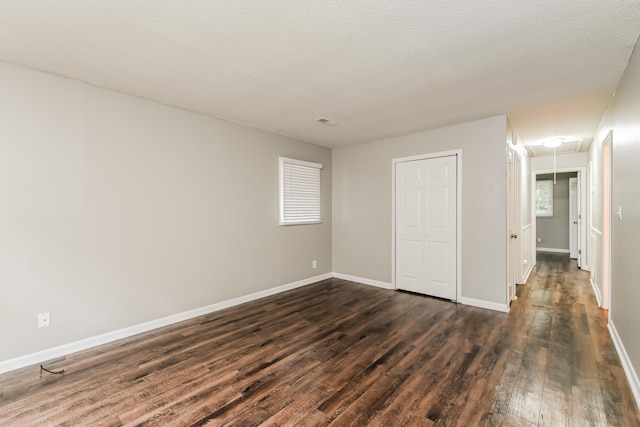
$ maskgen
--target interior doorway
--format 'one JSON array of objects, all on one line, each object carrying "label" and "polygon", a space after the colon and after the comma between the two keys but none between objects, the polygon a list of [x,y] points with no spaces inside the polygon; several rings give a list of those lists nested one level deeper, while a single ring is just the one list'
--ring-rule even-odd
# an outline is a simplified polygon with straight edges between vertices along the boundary
[{"label": "interior doorway", "polygon": [[[586,167],[571,167],[567,168],[560,168],[556,170],[532,170],[532,214],[534,219],[533,224],[533,251],[535,264],[535,255],[537,251],[546,252],[558,252],[571,254],[576,261],[579,268],[588,270],[586,251],[587,237],[587,203],[586,186],[584,180],[586,176]],[[554,245],[544,241],[544,236],[540,236],[537,223],[539,218],[536,214],[536,182],[542,178],[553,180],[554,171],[557,177],[561,176],[566,179],[567,203],[566,217],[561,218],[566,236],[566,246],[559,248]],[[573,216],[568,212],[570,199],[569,193],[570,189],[569,178],[575,178],[575,202]],[[572,228],[575,234],[572,238],[570,234]]]},{"label": "interior doorway", "polygon": [[[570,254],[570,258],[578,260],[579,254],[579,197],[577,172],[563,172],[555,174],[538,174],[536,178],[536,186],[538,195],[536,210],[536,251],[541,252],[549,252]],[[541,195],[546,196],[543,201],[539,200]],[[541,206],[548,209],[540,210]]]}]

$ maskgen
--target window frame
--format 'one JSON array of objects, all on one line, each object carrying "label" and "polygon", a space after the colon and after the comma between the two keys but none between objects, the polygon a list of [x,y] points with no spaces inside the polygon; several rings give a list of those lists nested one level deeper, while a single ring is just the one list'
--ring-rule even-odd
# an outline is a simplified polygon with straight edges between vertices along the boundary
[{"label": "window frame", "polygon": [[[553,180],[549,179],[545,179],[541,180],[536,180],[536,217],[543,218],[552,218],[553,216],[554,199],[553,196]],[[548,185],[548,197],[546,201],[546,209],[543,210],[539,209],[539,203],[540,199],[539,194],[539,186],[544,183]]]},{"label": "window frame", "polygon": [[[280,156],[279,161],[279,225],[286,226],[295,225],[318,224],[322,222],[321,185],[321,174],[322,164],[301,160]],[[291,206],[291,202],[298,202],[296,207]],[[294,188],[290,188],[293,183]]]}]

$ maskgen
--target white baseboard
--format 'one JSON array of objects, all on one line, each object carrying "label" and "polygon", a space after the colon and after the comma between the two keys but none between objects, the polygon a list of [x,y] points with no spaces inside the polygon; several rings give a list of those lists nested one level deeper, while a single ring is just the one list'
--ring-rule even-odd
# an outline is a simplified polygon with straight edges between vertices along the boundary
[{"label": "white baseboard", "polygon": [[591,275],[589,281],[591,285],[595,295],[597,301],[598,307],[602,307],[602,297],[599,289],[593,279],[593,275]]},{"label": "white baseboard", "polygon": [[620,337],[611,319],[609,319],[608,328],[613,341],[619,356],[630,386],[638,407],[640,407],[640,381],[636,372],[631,362]]},{"label": "white baseboard", "polygon": [[536,250],[538,252],[543,252],[560,253],[564,253],[569,254],[570,252],[570,250],[569,249],[549,248],[537,247]]},{"label": "white baseboard", "polygon": [[[502,304],[469,298],[461,297],[456,302],[466,305],[503,312],[509,312],[509,306],[506,304]],[[338,273],[333,273],[333,277],[340,279],[347,280],[380,288],[392,290],[396,288],[390,283],[344,274]]]},{"label": "white baseboard", "polygon": [[502,312],[509,312],[509,304],[503,304],[482,300],[464,297],[459,297],[457,302],[462,304],[482,308]]},{"label": "white baseboard", "polygon": [[396,289],[391,283],[385,282],[354,276],[338,273],[333,272],[333,277],[339,279],[346,280],[368,285],[377,287],[385,289]]},{"label": "white baseboard", "polygon": [[187,311],[103,334],[58,346],[0,362],[0,373],[3,373],[35,364],[108,343],[165,326],[204,315],[237,305],[290,290],[333,277],[333,273],[327,273],[254,293]]},{"label": "white baseboard", "polygon": [[533,270],[534,266],[534,264],[530,264],[524,276],[521,284],[525,284],[527,281],[530,275]]}]

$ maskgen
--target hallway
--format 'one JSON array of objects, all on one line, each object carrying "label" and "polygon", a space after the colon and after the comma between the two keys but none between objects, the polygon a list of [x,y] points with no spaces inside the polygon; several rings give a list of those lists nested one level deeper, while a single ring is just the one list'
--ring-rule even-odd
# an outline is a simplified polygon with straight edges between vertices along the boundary
[{"label": "hallway", "polygon": [[[531,421],[538,419],[537,425],[561,426],[565,425],[588,426],[640,426],[640,417],[622,367],[607,328],[607,312],[598,308],[589,281],[589,273],[578,269],[575,260],[570,260],[568,254],[561,254],[538,252],[537,264],[526,285],[518,286],[518,300],[513,303],[510,317],[515,316],[514,340],[515,360],[520,366],[513,378],[514,387],[509,402],[509,417]],[[510,382],[507,369],[499,387],[508,388]],[[501,396],[499,392],[494,399],[494,405],[500,405]]]}]

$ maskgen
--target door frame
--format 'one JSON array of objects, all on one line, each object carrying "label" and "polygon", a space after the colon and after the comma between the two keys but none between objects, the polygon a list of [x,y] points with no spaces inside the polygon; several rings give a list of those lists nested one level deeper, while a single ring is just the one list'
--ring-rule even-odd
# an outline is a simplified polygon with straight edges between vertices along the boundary
[{"label": "door frame", "polygon": [[[507,257],[507,303],[508,305],[513,301],[517,300],[516,287],[520,279],[520,265],[522,258],[521,254],[522,228],[521,222],[522,196],[521,179],[522,181],[522,160],[518,152],[512,146],[508,146],[507,157],[508,180],[507,191]],[[517,235],[513,239],[511,235]]]},{"label": "door frame", "polygon": [[407,157],[393,158],[391,171],[392,181],[392,205],[391,209],[392,213],[391,225],[392,231],[392,258],[391,262],[392,266],[392,288],[397,290],[396,279],[396,165],[400,163],[444,157],[456,156],[456,190],[457,194],[456,207],[456,298],[452,301],[456,301],[461,298],[462,284],[462,268],[461,264],[462,258],[462,238],[461,240],[462,227],[462,149],[453,150],[422,154]]},{"label": "door frame", "polygon": [[612,287],[611,272],[612,268],[611,257],[611,242],[613,215],[612,193],[613,163],[613,132],[611,129],[605,138],[602,144],[602,242],[601,253],[602,261],[602,287],[603,291],[601,308],[608,310],[608,318],[611,319],[611,297]]},{"label": "door frame", "polygon": [[[577,172],[579,191],[579,216],[579,226],[578,247],[579,253],[578,262],[578,266],[585,271],[591,271],[586,262],[588,258],[586,245],[587,227],[587,208],[586,199],[587,199],[585,182],[586,176],[586,167],[568,167],[566,168],[557,168],[555,173],[564,173]],[[531,170],[532,177],[531,182],[531,200],[533,235],[532,242],[532,251],[533,265],[537,264],[537,243],[536,199],[536,183],[537,175],[554,173],[553,169]]]},{"label": "door frame", "polygon": [[[569,178],[569,248],[570,258],[575,259],[581,259],[579,252],[581,244],[580,231],[580,211],[581,199],[580,195],[582,182],[577,176]],[[572,258],[572,235],[574,234],[573,219],[574,216],[578,217],[576,230],[575,233],[576,247],[574,248],[576,252],[576,256]],[[574,178],[576,181],[576,195],[575,206],[572,200],[572,187],[571,183]],[[582,242],[582,245],[585,246],[586,242]],[[572,213],[576,214],[572,217]]]}]

